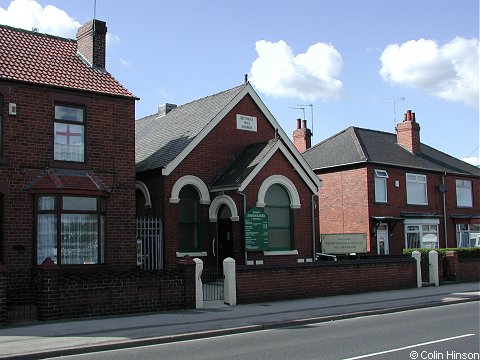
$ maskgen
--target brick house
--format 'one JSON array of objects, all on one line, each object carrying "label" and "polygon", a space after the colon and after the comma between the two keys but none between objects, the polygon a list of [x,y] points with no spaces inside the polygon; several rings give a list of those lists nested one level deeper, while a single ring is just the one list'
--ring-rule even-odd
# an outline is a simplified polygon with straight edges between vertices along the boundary
[{"label": "brick house", "polygon": [[[420,127],[415,118],[415,114],[408,110],[403,121],[397,125],[395,134],[353,127],[349,127],[303,152],[303,156],[314,171],[322,179],[323,185],[319,200],[320,234],[366,233],[368,254],[401,254],[403,248],[471,247],[479,246],[480,226],[480,169],[444,153],[420,142]],[[296,138],[305,149],[306,129],[298,126]]]},{"label": "brick house", "polygon": [[105,68],[105,41],[107,28],[105,22],[93,20],[78,29],[76,41],[0,25],[0,259],[3,274],[7,277],[7,307],[9,311],[22,305],[35,307],[37,294],[34,280],[39,268],[46,265],[61,272],[89,271],[110,266],[118,268],[135,268],[135,206],[134,117],[136,97],[122,86]]},{"label": "brick house", "polygon": [[[313,261],[315,249],[316,225],[315,205],[320,181],[294,146],[249,83],[179,106],[168,104],[159,107],[159,112],[136,121],[137,210],[137,214],[158,217],[163,225],[163,258],[165,268],[170,268],[182,257],[188,255],[201,258],[208,266],[217,267],[225,257],[233,257],[238,264],[250,265],[309,262]],[[268,215],[268,224],[263,223],[263,231],[255,235],[252,229],[245,230],[245,217],[258,216],[265,218],[264,214]]]}]

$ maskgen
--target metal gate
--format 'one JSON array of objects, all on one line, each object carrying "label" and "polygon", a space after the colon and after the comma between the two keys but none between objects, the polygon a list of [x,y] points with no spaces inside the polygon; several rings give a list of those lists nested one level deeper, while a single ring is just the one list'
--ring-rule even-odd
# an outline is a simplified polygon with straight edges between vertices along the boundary
[{"label": "metal gate", "polygon": [[161,218],[145,217],[137,217],[136,237],[137,239],[137,265],[146,270],[159,270],[163,269],[163,232]]},{"label": "metal gate", "polygon": [[221,271],[217,268],[205,268],[201,274],[203,293],[203,301],[224,300],[224,278],[223,271]]}]

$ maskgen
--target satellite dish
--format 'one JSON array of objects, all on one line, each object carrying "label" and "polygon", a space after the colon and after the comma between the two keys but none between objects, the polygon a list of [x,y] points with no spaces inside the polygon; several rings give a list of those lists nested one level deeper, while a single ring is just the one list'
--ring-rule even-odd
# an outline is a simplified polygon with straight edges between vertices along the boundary
[{"label": "satellite dish", "polygon": [[439,187],[439,191],[442,193],[446,193],[447,191],[447,186],[444,184],[440,184]]}]

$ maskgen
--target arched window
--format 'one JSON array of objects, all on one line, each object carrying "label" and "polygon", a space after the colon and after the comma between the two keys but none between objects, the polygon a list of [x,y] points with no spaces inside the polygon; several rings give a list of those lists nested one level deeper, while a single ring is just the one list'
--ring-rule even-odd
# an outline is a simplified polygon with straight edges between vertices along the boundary
[{"label": "arched window", "polygon": [[288,193],[284,187],[278,184],[273,184],[268,189],[265,195],[265,212],[268,216],[269,236],[269,250],[289,250],[292,248],[291,233],[291,202]]},{"label": "arched window", "polygon": [[191,185],[187,185],[182,187],[179,193],[179,208],[178,227],[179,249],[181,251],[196,251],[200,250],[200,238],[199,234],[200,230],[200,198],[197,189]]}]

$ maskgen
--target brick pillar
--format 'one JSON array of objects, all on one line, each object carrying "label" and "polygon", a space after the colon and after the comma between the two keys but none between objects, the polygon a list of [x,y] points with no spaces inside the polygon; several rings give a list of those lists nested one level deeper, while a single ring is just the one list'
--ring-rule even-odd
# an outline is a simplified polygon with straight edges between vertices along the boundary
[{"label": "brick pillar", "polygon": [[7,321],[7,268],[2,264],[0,264],[0,324],[5,324]]},{"label": "brick pillar", "polygon": [[61,313],[60,309],[61,309],[59,289],[59,271],[58,266],[48,259],[46,259],[43,264],[39,266],[36,278],[37,286],[38,316],[39,320],[50,320],[59,319]]},{"label": "brick pillar", "polygon": [[188,255],[184,257],[177,263],[179,267],[183,268],[184,278],[184,308],[189,309],[196,309],[196,297],[195,278],[195,274],[196,262]]},{"label": "brick pillar", "polygon": [[446,259],[445,263],[446,269],[445,273],[446,275],[446,280],[455,281],[459,281],[459,273],[458,275],[459,267],[458,252],[454,251],[448,251],[446,254]]}]

